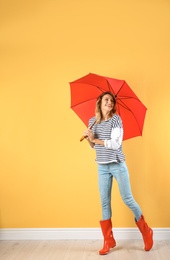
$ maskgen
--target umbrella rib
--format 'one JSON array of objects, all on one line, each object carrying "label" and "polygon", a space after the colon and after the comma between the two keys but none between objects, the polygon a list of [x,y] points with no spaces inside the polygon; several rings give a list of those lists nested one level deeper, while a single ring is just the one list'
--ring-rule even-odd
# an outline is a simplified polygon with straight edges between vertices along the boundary
[{"label": "umbrella rib", "polygon": [[[122,104],[118,103],[118,105],[122,106],[126,109],[131,112],[137,124],[141,134],[142,134],[142,132],[139,124],[136,117],[131,109],[129,109],[129,108],[121,99],[119,100],[123,103]],[[120,110],[118,106],[118,108],[119,112],[118,112],[121,117],[121,115]],[[137,99],[140,103],[141,101]],[[131,98],[133,98],[132,96]],[[119,99],[118,97],[117,99]]]},{"label": "umbrella rib", "polygon": [[123,107],[127,109],[128,110],[130,110],[128,106],[121,100],[126,99],[134,99],[140,102],[141,103],[142,103],[138,98],[134,97],[126,96],[122,96],[124,97],[116,97],[117,104],[119,102],[120,105],[121,103],[121,107],[123,103]]},{"label": "umbrella rib", "polygon": [[116,94],[116,97],[126,82],[124,81],[122,86],[121,86],[119,90]]},{"label": "umbrella rib", "polygon": [[[92,98],[84,101],[80,101],[82,102],[76,104],[76,105],[70,107],[75,107],[76,106],[87,102],[91,100],[95,100],[94,99],[96,100],[98,98]],[[92,84],[91,85],[95,87],[101,91],[101,93],[106,91],[104,90],[100,87],[96,85]],[[108,84],[109,84],[109,83],[107,80]],[[87,83],[87,85],[88,85],[88,84]]]},{"label": "umbrella rib", "polygon": [[122,99],[135,99],[140,102],[141,102],[137,97],[129,96],[117,96],[117,95],[116,93],[116,98],[121,100]]},{"label": "umbrella rib", "polygon": [[[108,87],[110,92],[113,93],[113,90],[108,80],[107,81]],[[115,96],[115,93],[114,94]]]},{"label": "umbrella rib", "polygon": [[82,104],[93,100],[96,100],[96,98],[91,98],[91,99],[83,101],[81,101],[81,102],[71,106],[73,108],[74,107]]},{"label": "umbrella rib", "polygon": [[83,84],[89,85],[89,84],[95,87],[101,91],[101,92],[105,92],[105,90],[101,87],[97,85],[89,83],[85,83]]}]

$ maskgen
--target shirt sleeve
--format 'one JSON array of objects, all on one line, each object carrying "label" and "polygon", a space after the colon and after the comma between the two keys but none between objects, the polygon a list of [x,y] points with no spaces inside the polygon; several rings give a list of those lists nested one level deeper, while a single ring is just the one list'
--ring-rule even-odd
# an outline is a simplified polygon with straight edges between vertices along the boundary
[{"label": "shirt sleeve", "polygon": [[119,127],[115,127],[117,128],[112,128],[111,135],[111,139],[109,140],[104,140],[104,145],[106,148],[115,150],[119,149],[122,143],[123,137],[123,129]]}]

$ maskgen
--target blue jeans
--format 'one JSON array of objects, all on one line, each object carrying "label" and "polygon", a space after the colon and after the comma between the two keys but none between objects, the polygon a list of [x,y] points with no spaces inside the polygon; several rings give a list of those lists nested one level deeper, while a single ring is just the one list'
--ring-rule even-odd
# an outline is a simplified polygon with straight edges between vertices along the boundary
[{"label": "blue jeans", "polygon": [[139,206],[135,200],[134,199],[132,194],[131,189],[128,170],[125,161],[120,163],[98,164],[98,172],[99,188],[101,200],[102,208],[102,216],[103,220],[111,219],[112,215],[111,204],[111,197],[112,183],[113,177],[115,178],[118,184],[121,196],[124,202],[132,211],[135,217],[136,221],[138,221],[142,214],[142,212]]}]

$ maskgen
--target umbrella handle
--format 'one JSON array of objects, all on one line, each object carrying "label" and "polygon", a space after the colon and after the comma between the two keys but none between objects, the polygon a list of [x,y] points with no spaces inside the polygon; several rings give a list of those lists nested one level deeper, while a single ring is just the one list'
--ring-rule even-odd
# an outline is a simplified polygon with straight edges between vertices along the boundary
[{"label": "umbrella handle", "polygon": [[[82,136],[80,140],[80,142],[84,140],[87,136]],[[96,122],[96,121],[88,128],[91,129],[93,127]]]},{"label": "umbrella handle", "polygon": [[87,136],[82,136],[80,140],[80,142],[84,140]]}]

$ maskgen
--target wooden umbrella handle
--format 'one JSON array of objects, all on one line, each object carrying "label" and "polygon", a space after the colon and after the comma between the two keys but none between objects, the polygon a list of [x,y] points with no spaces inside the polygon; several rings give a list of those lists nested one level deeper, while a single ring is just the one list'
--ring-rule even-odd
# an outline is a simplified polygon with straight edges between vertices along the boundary
[{"label": "wooden umbrella handle", "polygon": [[[87,136],[82,136],[80,140],[80,142],[84,140]],[[88,128],[91,129],[93,127],[96,122],[95,120],[94,123]]]},{"label": "wooden umbrella handle", "polygon": [[80,142],[84,140],[87,136],[82,136],[80,140]]}]

